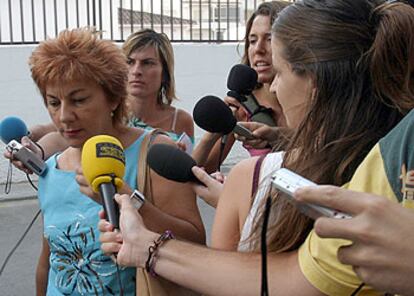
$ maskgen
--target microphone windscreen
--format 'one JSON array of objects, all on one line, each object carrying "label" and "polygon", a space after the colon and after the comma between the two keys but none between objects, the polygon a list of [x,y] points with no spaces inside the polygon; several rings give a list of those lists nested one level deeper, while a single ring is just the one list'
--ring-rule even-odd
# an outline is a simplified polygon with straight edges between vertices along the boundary
[{"label": "microphone windscreen", "polygon": [[81,163],[84,176],[95,192],[99,192],[99,185],[111,181],[111,177],[107,176],[113,176],[118,190],[122,185],[122,179],[125,173],[125,157],[122,145],[119,140],[111,136],[105,135],[98,135],[88,139],[84,144],[82,148]]},{"label": "microphone windscreen", "polygon": [[247,95],[251,93],[254,89],[256,87],[257,83],[258,76],[256,71],[250,67],[246,65],[242,64],[238,64],[233,66],[229,73],[227,81],[227,88],[236,92],[243,95]]},{"label": "microphone windscreen", "polygon": [[22,137],[28,135],[28,130],[26,124],[19,118],[14,116],[11,116],[4,118],[0,125],[0,137],[2,141],[6,144],[13,140],[20,142]]},{"label": "microphone windscreen", "polygon": [[237,122],[230,109],[221,99],[215,96],[205,96],[197,102],[194,108],[193,113],[194,122],[201,128],[207,131],[214,133],[219,133],[226,134],[230,133],[233,129]]},{"label": "microphone windscreen", "polygon": [[167,179],[178,182],[182,182],[197,181],[197,179],[192,172],[191,168],[197,165],[194,159],[186,153],[177,147],[171,145],[165,144],[153,144],[150,148],[147,154],[147,162],[151,169],[152,169],[158,174]]}]

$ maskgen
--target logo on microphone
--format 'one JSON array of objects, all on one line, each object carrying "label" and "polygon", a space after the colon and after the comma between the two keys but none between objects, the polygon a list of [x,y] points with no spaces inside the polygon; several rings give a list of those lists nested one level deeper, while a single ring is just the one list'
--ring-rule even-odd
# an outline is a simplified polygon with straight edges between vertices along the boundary
[{"label": "logo on microphone", "polygon": [[96,157],[99,158],[107,158],[107,157],[115,159],[125,164],[125,156],[122,148],[115,144],[106,142],[96,143]]}]

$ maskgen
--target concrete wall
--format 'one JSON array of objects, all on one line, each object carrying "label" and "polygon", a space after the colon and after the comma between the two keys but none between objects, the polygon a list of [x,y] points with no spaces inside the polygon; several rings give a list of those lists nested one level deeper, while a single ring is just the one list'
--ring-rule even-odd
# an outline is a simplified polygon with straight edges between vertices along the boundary
[{"label": "concrete wall", "polygon": [[[240,62],[238,50],[243,48],[235,44],[174,44],[176,68],[175,72],[177,89],[177,94],[180,99],[175,105],[186,110],[191,114],[195,103],[202,97],[209,94],[222,97],[227,93],[226,82],[228,73],[233,64]],[[32,50],[36,46],[0,46],[0,120],[6,116],[14,115],[23,119],[28,126],[38,123],[45,123],[50,121],[41,97],[30,77],[30,73],[27,62]],[[0,184],[5,182],[8,163],[4,158],[0,156]],[[228,158],[229,163],[234,163],[244,149],[236,148],[236,153]],[[27,177],[15,169],[13,181],[24,181]],[[202,134],[202,129],[196,128],[196,141]],[[0,143],[0,151],[3,151],[4,144]]]}]

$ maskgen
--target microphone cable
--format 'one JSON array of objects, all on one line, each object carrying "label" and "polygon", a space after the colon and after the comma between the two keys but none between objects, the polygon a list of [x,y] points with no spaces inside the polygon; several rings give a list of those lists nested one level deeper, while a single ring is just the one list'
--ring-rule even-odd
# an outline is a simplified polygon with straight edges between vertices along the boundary
[{"label": "microphone cable", "polygon": [[227,143],[228,135],[223,135],[221,138],[220,145],[218,161],[217,171],[220,172],[221,170],[221,164],[223,159],[223,155],[226,143]]},{"label": "microphone cable", "polygon": [[267,269],[267,234],[268,222],[271,208],[271,204],[272,200],[271,195],[269,194],[266,200],[264,213],[263,216],[264,216],[263,221],[261,235],[261,262],[262,272],[261,291],[261,295],[264,296],[268,296],[269,294],[268,286]]}]

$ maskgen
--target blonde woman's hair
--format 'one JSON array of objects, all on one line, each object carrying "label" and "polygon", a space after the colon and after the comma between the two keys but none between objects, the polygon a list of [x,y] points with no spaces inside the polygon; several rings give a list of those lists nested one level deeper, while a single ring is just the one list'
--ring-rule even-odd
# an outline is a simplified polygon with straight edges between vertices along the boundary
[{"label": "blonde woman's hair", "polygon": [[[139,31],[138,31],[131,34],[124,43],[122,47],[126,56],[130,56],[135,50],[153,47],[156,51],[162,63],[162,80],[158,98],[157,99],[158,104],[163,104],[163,95],[167,104],[170,105],[175,98],[176,100],[174,71],[174,55],[172,46],[170,41],[166,35],[162,33],[158,33],[150,29],[144,29]],[[162,94],[162,88],[164,88],[164,94]]]}]

